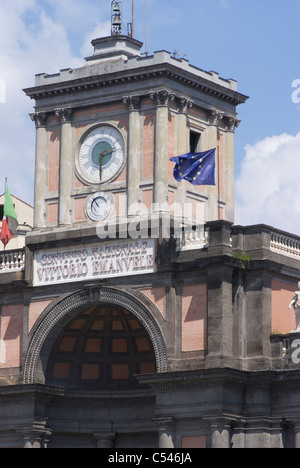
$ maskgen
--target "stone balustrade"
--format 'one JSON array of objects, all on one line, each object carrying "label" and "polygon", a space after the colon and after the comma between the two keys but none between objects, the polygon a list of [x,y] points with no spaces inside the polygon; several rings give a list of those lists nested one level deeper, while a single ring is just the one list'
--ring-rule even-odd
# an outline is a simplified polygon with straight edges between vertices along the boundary
[{"label": "stone balustrade", "polygon": [[209,232],[206,230],[204,224],[203,226],[192,228],[185,228],[177,239],[176,251],[185,251],[202,249],[208,246],[209,242]]},{"label": "stone balustrade", "polygon": [[276,253],[287,256],[300,259],[300,237],[288,235],[280,231],[272,231],[271,234],[270,246],[270,250]]},{"label": "stone balustrade", "polygon": [[21,271],[24,269],[25,265],[25,249],[19,249],[17,250],[9,250],[1,252],[0,253],[0,273],[7,273],[17,271]]}]

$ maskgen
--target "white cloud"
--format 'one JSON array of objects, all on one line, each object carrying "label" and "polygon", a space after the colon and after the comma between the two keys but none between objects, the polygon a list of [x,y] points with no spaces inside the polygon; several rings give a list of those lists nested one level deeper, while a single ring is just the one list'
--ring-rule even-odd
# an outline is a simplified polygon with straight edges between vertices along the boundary
[{"label": "white cloud", "polygon": [[5,177],[8,177],[10,192],[30,203],[33,203],[34,181],[35,138],[35,128],[28,115],[34,108],[35,103],[28,98],[21,89],[34,86],[35,74],[42,73],[56,73],[63,68],[75,68],[84,65],[84,56],[92,55],[93,51],[90,41],[94,38],[110,33],[109,23],[103,19],[110,19],[110,3],[107,8],[107,1],[83,0],[0,0],[0,154],[0,194],[4,189]]},{"label": "white cloud", "polygon": [[58,20],[53,9],[50,1],[30,0],[0,0],[1,13],[0,18],[0,78],[2,94],[5,88],[5,103],[2,95],[0,102],[0,161],[1,165],[0,178],[0,194],[4,189],[4,181],[7,176],[11,193],[23,199],[29,203],[33,203],[34,165],[35,151],[35,128],[28,115],[33,109],[34,103],[24,94],[23,89],[34,85],[34,75],[41,72],[54,73],[65,67],[76,67],[82,65],[83,59],[75,56],[71,50],[71,44],[64,24]]},{"label": "white cloud", "polygon": [[111,34],[111,24],[108,20],[107,22],[99,22],[95,28],[90,32],[88,33],[86,37],[83,45],[80,50],[81,55],[84,57],[90,56],[93,54],[93,50],[91,45],[91,41],[96,38],[98,38],[108,36]]},{"label": "white cloud", "polygon": [[262,223],[293,233],[300,235],[300,185],[299,181],[300,157],[300,132],[295,136],[285,134],[269,137],[253,145],[245,146],[246,155],[241,166],[241,171],[236,182],[236,223],[245,225]]}]

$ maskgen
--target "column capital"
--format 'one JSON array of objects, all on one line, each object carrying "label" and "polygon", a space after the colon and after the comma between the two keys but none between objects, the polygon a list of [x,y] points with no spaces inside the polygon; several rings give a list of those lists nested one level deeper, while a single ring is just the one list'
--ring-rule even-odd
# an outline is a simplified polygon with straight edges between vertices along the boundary
[{"label": "column capital", "polygon": [[127,105],[129,112],[135,111],[139,111],[140,107],[141,97],[137,95],[130,95],[132,96],[127,96],[123,97],[123,103]]},{"label": "column capital", "polygon": [[171,102],[175,100],[175,95],[172,93],[166,90],[158,90],[160,91],[156,91],[150,92],[150,96],[151,100],[155,101],[156,106],[163,106],[167,107],[169,104]]},{"label": "column capital", "polygon": [[72,119],[73,109],[71,108],[61,108],[55,110],[55,115],[61,119],[61,123],[70,123]]},{"label": "column capital", "polygon": [[234,132],[235,128],[238,128],[241,122],[242,121],[233,116],[229,115],[225,115],[224,117],[225,125],[225,129],[229,131]]},{"label": "column capital", "polygon": [[184,114],[186,114],[188,110],[189,109],[193,107],[194,103],[194,101],[182,96],[178,97],[177,96],[177,100],[179,105],[179,113]]},{"label": "column capital", "polygon": [[224,114],[216,109],[211,109],[208,114],[209,123],[212,125],[214,125],[218,126],[221,121],[223,120],[224,116]]},{"label": "column capital", "polygon": [[35,113],[31,113],[29,114],[31,119],[35,124],[36,128],[44,128],[46,127],[47,115],[49,115],[45,112],[37,112]]}]

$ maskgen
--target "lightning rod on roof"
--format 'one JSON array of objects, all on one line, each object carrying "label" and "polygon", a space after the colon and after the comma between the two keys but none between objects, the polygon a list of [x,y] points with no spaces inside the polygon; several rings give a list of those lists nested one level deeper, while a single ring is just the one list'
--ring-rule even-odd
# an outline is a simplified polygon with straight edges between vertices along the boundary
[{"label": "lightning rod on roof", "polygon": [[131,38],[133,38],[134,26],[134,0],[132,0],[132,16],[131,31]]}]

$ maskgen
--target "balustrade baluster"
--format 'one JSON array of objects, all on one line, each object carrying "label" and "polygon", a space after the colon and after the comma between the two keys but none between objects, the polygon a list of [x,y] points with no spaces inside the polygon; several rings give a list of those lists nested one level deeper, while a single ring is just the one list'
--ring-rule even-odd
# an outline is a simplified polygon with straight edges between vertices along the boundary
[{"label": "balustrade baluster", "polygon": [[3,273],[15,271],[20,271],[24,269],[25,263],[25,250],[22,249],[7,251],[0,252],[0,273]]},{"label": "balustrade baluster", "polygon": [[300,238],[296,237],[287,236],[278,232],[272,232],[271,236],[270,247],[271,251],[287,256],[296,258],[300,258]]}]

